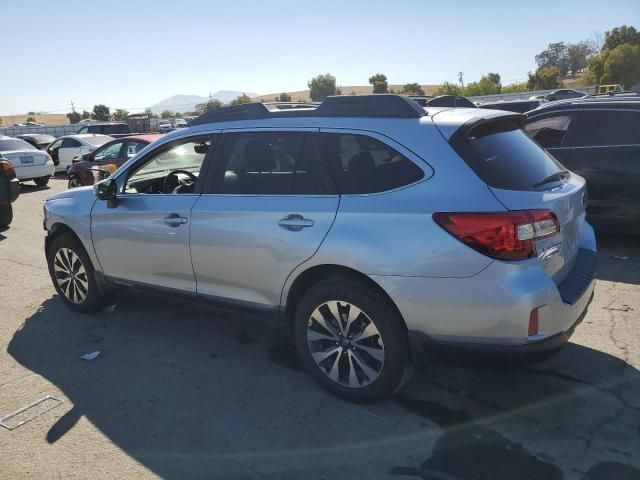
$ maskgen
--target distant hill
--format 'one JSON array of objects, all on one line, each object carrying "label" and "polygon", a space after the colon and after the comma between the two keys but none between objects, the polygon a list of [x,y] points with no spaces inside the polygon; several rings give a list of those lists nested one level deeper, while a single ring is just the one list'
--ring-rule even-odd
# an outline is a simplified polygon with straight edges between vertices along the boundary
[{"label": "distant hill", "polygon": [[[175,95],[155,104],[150,107],[153,113],[159,114],[164,110],[169,110],[182,113],[195,110],[195,105],[209,101],[209,96],[189,95]],[[224,103],[228,103],[244,93],[241,91],[221,90],[211,95],[211,98],[216,99]],[[258,94],[251,92],[245,92],[248,96],[253,97],[257,96]]]},{"label": "distant hill", "polygon": [[[340,86],[343,95],[349,95],[353,93],[357,95],[373,94],[373,88],[370,84],[366,86]],[[309,90],[300,90],[302,91],[285,92],[292,96],[292,102],[305,101],[310,101]],[[267,102],[274,101],[275,97],[280,95],[280,92],[252,97],[254,100]],[[422,89],[424,90],[426,95],[432,94],[440,85],[421,85]],[[389,84],[389,89],[393,89],[398,91],[402,90],[403,85],[393,85]]]}]

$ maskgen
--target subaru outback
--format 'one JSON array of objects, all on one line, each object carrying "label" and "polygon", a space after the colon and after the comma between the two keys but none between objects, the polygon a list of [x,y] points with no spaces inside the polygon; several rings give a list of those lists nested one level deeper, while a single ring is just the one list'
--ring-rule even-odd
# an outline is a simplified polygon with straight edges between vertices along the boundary
[{"label": "subaru outback", "polygon": [[223,307],[256,313],[290,332],[303,364],[324,388],[352,401],[373,401],[393,395],[406,381],[418,351],[432,345],[454,345],[502,351],[554,351],[564,343],[585,314],[593,293],[596,251],[594,232],[585,219],[586,181],[567,170],[522,131],[524,117],[510,112],[460,108],[421,107],[407,97],[391,95],[331,97],[307,109],[280,110],[260,104],[227,107],[208,112],[139,152],[109,178],[93,186],[54,194],[45,201],[46,254],[52,282],[62,300],[75,311],[97,312],[119,286],[177,293]]}]

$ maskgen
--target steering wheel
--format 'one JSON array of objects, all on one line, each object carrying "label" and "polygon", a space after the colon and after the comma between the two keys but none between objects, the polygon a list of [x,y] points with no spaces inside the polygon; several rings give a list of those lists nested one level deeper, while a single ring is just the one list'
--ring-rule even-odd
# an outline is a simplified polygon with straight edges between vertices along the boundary
[{"label": "steering wheel", "polygon": [[[167,174],[163,182],[162,192],[167,193],[176,193],[176,189],[182,186],[192,185],[196,183],[198,177],[191,172],[186,170],[180,169],[176,169]],[[186,183],[179,178],[177,174],[183,174],[189,177],[192,183]],[[172,179],[175,178],[175,184],[171,185],[170,179]]]}]

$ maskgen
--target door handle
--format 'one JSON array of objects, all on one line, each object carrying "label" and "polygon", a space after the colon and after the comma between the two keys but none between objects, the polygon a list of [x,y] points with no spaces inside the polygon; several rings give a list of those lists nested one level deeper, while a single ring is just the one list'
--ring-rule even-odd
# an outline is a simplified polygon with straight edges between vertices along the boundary
[{"label": "door handle", "polygon": [[178,214],[174,213],[175,214],[171,214],[163,219],[163,222],[168,225],[172,227],[177,227],[188,222],[188,219],[185,217],[183,217]]},{"label": "door handle", "polygon": [[315,224],[313,220],[304,218],[302,215],[296,214],[290,214],[279,221],[279,226],[285,229],[293,231],[299,231],[303,228],[311,227]]}]

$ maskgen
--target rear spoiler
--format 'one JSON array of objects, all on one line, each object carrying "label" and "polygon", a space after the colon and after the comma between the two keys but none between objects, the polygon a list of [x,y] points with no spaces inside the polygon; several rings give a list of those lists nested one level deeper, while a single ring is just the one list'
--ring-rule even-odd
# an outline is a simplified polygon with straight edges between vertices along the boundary
[{"label": "rear spoiler", "polygon": [[507,115],[503,115],[492,117],[474,117],[464,123],[449,139],[449,144],[459,153],[461,152],[467,139],[472,138],[477,138],[501,132],[515,130],[523,128],[526,120],[526,115],[514,113]]}]

